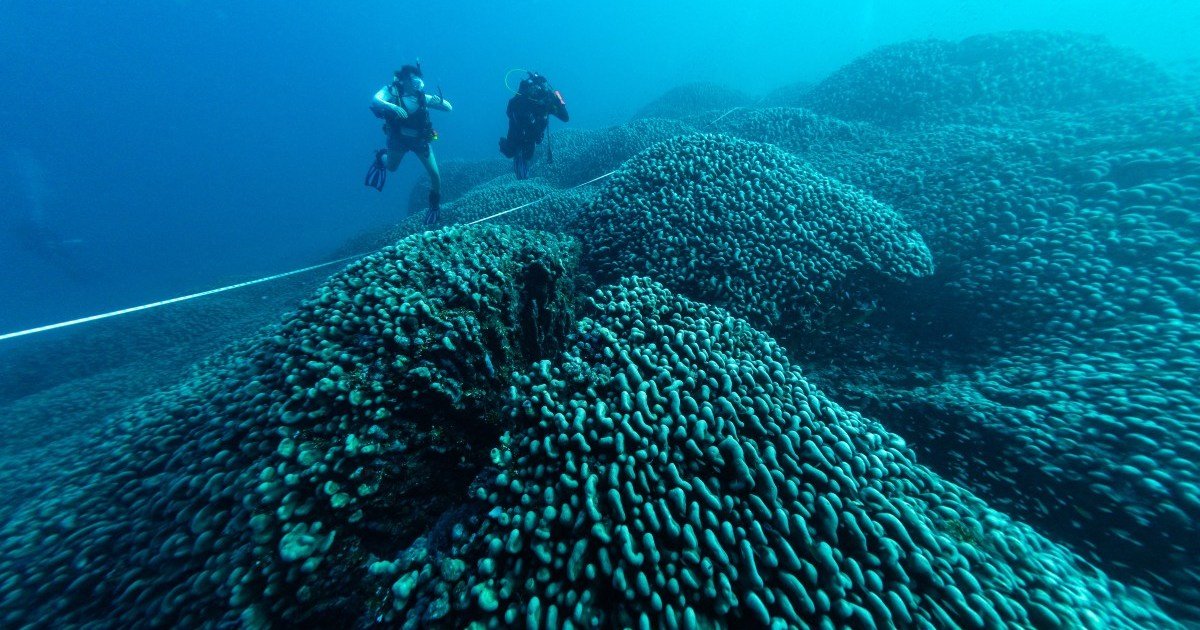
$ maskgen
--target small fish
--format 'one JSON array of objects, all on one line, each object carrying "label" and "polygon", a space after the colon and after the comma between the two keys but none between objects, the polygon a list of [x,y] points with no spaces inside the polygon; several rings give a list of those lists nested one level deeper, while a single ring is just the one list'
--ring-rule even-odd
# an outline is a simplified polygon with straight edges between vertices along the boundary
[{"label": "small fish", "polygon": [[485,364],[489,377],[495,377],[495,372],[494,367],[489,353],[485,351],[483,356]]}]

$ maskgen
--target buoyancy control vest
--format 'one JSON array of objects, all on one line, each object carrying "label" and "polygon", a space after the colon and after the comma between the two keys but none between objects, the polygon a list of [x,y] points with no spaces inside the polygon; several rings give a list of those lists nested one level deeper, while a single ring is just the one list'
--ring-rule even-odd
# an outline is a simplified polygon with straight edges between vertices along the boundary
[{"label": "buoyancy control vest", "polygon": [[394,84],[388,87],[389,101],[405,110],[409,116],[402,118],[388,111],[384,117],[385,122],[384,129],[385,133],[399,133],[406,136],[419,138],[426,141],[434,140],[437,136],[433,126],[427,105],[427,96],[423,91],[416,94],[417,107],[416,111],[409,111],[404,107],[402,94]]}]

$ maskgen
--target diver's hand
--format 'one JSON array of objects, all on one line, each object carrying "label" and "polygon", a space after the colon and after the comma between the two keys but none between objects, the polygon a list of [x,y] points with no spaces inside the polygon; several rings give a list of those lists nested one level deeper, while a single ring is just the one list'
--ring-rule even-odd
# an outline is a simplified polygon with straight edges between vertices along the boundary
[{"label": "diver's hand", "polygon": [[392,110],[399,118],[404,119],[408,118],[408,113],[401,107],[396,105],[392,105]]}]

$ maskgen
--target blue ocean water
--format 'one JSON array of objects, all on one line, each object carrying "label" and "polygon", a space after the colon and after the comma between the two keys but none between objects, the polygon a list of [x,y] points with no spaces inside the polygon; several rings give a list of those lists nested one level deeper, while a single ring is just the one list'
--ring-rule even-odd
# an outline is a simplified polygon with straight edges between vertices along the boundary
[{"label": "blue ocean water", "polygon": [[[475,3],[451,11],[437,6],[368,2],[345,8],[274,2],[226,3],[161,2],[46,3],[9,0],[0,7],[0,109],[5,121],[0,139],[0,182],[4,211],[0,329],[13,330],[138,304],[313,262],[356,232],[396,219],[397,180],[385,196],[371,195],[357,184],[381,135],[365,104],[397,67],[419,57],[458,110],[437,120],[441,159],[494,156],[496,139],[505,132],[503,74],[511,68],[532,68],[552,78],[568,99],[576,127],[599,127],[619,122],[673,85],[706,79],[757,94],[798,81],[816,81],[849,60],[881,44],[927,37],[956,38],[980,32],[1025,28],[1069,29],[1105,34],[1152,57],[1172,61],[1194,57],[1197,8],[1190,2],[1166,2],[1152,12],[1135,2],[1088,3],[854,2],[832,7],[810,2],[754,2],[734,9],[722,4],[599,3],[569,6],[551,2]],[[411,178],[420,172],[414,161],[401,171]]]},{"label": "blue ocean water", "polygon": [[[1200,6],[1192,2],[809,2],[400,5],[176,2],[0,3],[0,334],[270,275],[355,254],[353,260],[235,290],[0,343],[0,626],[493,626],[978,627],[1188,627],[1200,620],[1200,298]],[[359,183],[384,135],[367,105],[396,69],[420,59],[428,91],[451,100],[453,113],[432,112],[443,181],[440,223],[422,226],[428,179],[412,154],[379,193]],[[515,69],[540,71],[563,93],[571,121],[553,121],[525,180],[497,152]]]}]

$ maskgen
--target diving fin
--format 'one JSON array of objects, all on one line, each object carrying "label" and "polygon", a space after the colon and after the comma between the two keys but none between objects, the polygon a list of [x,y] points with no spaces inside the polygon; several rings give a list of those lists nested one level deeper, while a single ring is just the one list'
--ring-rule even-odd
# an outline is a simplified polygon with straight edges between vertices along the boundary
[{"label": "diving fin", "polygon": [[386,149],[381,149],[376,152],[375,159],[367,172],[364,182],[366,186],[374,188],[378,191],[382,191],[386,182],[387,170],[382,156],[386,153]]},{"label": "diving fin", "polygon": [[431,190],[429,194],[429,206],[424,220],[424,224],[429,227],[435,226],[440,220],[440,191]]}]

